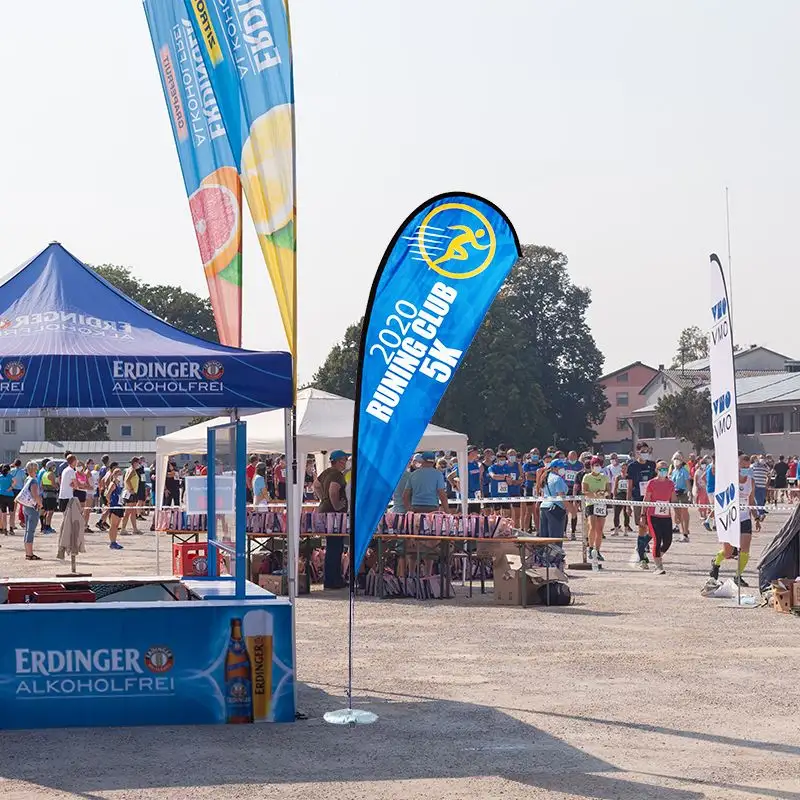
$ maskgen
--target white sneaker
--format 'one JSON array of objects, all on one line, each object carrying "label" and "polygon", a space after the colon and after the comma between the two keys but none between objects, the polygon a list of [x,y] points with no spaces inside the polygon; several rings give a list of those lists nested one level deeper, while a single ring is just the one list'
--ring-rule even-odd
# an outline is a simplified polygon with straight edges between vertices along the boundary
[{"label": "white sneaker", "polygon": [[663,575],[667,574],[663,567],[659,567],[658,569],[657,567],[654,573],[656,575]]},{"label": "white sneaker", "polygon": [[683,543],[689,543],[690,539],[688,534],[684,534],[681,539],[680,541]]},{"label": "white sneaker", "polygon": [[637,563],[639,564],[639,568],[643,570],[649,570],[649,565],[648,561],[644,560],[641,560]]}]

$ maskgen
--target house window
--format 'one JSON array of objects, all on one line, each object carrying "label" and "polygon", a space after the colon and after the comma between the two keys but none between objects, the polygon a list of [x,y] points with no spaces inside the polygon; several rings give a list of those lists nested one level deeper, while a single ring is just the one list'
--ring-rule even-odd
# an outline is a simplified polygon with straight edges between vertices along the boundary
[{"label": "house window", "polygon": [[677,438],[674,431],[672,431],[669,427],[665,426],[660,429],[660,438]]},{"label": "house window", "polygon": [[639,434],[639,438],[644,439],[650,439],[655,438],[655,424],[651,421],[640,421],[638,424]]},{"label": "house window", "polygon": [[790,432],[800,432],[800,411],[792,411],[790,418]]},{"label": "house window", "polygon": [[156,425],[155,428],[155,436],[158,437],[165,436],[166,434],[166,426],[164,425]]},{"label": "house window", "polygon": [[616,379],[617,383],[622,383],[627,384],[629,381],[629,373],[625,372],[620,374],[619,374]]},{"label": "house window", "polygon": [[628,431],[629,429],[627,421],[627,418],[621,417],[616,419],[616,427],[617,431]]},{"label": "house window", "polygon": [[738,434],[748,435],[755,434],[755,415],[750,414],[738,415]]},{"label": "house window", "polygon": [[769,414],[761,414],[761,434],[782,433],[784,430],[784,417],[783,413],[773,413]]},{"label": "house window", "polygon": [[629,397],[628,392],[616,392],[616,406],[622,406],[627,407],[629,404]]},{"label": "house window", "polygon": [[5,459],[6,463],[12,463],[17,456],[16,451],[12,450],[5,450]]},{"label": "house window", "polygon": [[4,434],[16,434],[16,420],[4,420]]},{"label": "house window", "polygon": [[132,436],[132,425],[120,425],[120,433],[121,437],[126,437],[128,438]]}]

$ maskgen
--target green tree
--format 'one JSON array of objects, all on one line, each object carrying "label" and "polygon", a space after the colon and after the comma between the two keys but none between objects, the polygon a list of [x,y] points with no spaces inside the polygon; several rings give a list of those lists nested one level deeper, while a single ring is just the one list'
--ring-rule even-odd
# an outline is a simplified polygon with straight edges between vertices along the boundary
[{"label": "green tree", "polygon": [[96,418],[46,417],[45,422],[45,440],[50,441],[105,441],[109,439],[107,428],[108,420],[104,418]]},{"label": "green tree", "polygon": [[184,332],[212,342],[219,341],[210,301],[193,293],[176,286],[147,284],[133,276],[129,268],[107,264],[92,267],[102,277],[126,295],[160,318]]},{"label": "green tree", "polygon": [[656,421],[659,426],[678,438],[684,439],[691,443],[696,453],[701,449],[710,449],[713,445],[711,403],[708,388],[701,391],[686,387],[682,391],[661,397],[656,406]]},{"label": "green tree", "polygon": [[[584,318],[590,302],[590,291],[572,284],[567,272],[567,257],[547,247],[525,245],[521,256],[494,302],[442,400],[434,418],[434,423],[468,433],[472,441],[494,446],[501,440],[518,447],[545,446],[555,441],[563,446],[577,446],[590,443],[594,435],[590,425],[603,419],[608,403],[596,382],[601,373],[603,360]],[[322,389],[353,398],[354,394],[361,323],[349,327],[342,342],[336,345],[313,378],[313,384]]]},{"label": "green tree", "polygon": [[313,375],[311,385],[320,389],[351,399],[355,399],[355,391],[360,342],[363,318],[358,322],[349,326],[346,331],[343,340],[332,348],[323,364]]},{"label": "green tree", "polygon": [[[219,341],[210,301],[176,286],[147,284],[135,277],[127,267],[106,264],[92,267],[98,274],[124,294],[160,318],[184,332],[212,342]],[[54,417],[45,419],[45,435],[47,440],[58,441],[66,440],[93,441],[108,440],[107,420],[99,418]]]},{"label": "green tree", "polygon": [[708,334],[697,326],[689,326],[682,331],[679,337],[676,354],[672,361],[671,368],[676,369],[680,368],[685,364],[700,359],[708,357],[709,351]]}]

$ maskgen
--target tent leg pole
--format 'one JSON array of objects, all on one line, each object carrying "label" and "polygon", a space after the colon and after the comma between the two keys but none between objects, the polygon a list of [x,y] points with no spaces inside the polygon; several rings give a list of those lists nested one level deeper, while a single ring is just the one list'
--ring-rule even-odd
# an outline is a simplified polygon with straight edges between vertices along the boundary
[{"label": "tent leg pole", "polygon": [[296,510],[297,486],[296,433],[296,405],[292,409],[284,409],[286,459],[291,468],[287,477],[287,532],[288,560],[287,577],[288,591],[291,609],[291,623],[292,655],[295,677],[293,685],[295,711],[297,714],[297,677],[298,673],[296,643],[296,610],[298,557],[297,548],[299,537],[299,519]]}]

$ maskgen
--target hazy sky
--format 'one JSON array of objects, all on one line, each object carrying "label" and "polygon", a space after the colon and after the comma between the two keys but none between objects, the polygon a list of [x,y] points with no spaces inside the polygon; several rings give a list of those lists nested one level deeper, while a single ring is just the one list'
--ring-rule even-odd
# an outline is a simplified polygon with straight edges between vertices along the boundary
[{"label": "hazy sky", "polygon": [[[523,242],[549,245],[567,254],[573,279],[593,292],[589,320],[609,371],[634,359],[656,364],[670,360],[681,327],[707,323],[709,251],[725,252],[724,186],[730,186],[733,235],[733,307],[738,342],[757,342],[800,357],[792,341],[797,328],[796,221],[800,207],[800,117],[798,103],[800,4],[795,0],[605,0],[378,0],[292,0],[298,123],[298,247],[301,380],[307,380],[348,325],[362,315],[372,278],[389,239],[410,210],[433,194],[458,188],[482,194],[506,209]],[[0,185],[2,273],[57,239],[85,261],[129,265],[144,281],[173,283],[207,293],[145,17],[139,0],[39,0],[18,4],[0,50],[2,78],[0,146],[6,154]],[[263,262],[251,229],[245,228],[245,346],[280,350],[286,346]]]}]

